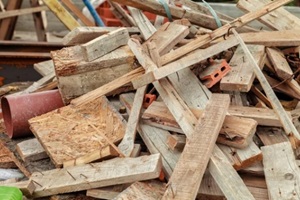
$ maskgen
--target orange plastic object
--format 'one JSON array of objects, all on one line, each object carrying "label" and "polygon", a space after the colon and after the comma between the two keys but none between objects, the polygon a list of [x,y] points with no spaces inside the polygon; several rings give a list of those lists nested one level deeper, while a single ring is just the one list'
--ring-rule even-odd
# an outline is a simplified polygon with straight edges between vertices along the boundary
[{"label": "orange plastic object", "polygon": [[145,94],[143,105],[143,108],[148,108],[152,102],[156,100],[156,95],[152,94]]},{"label": "orange plastic object", "polygon": [[213,62],[213,65],[206,68],[200,75],[200,79],[203,81],[207,88],[210,88],[220,81],[231,69],[231,68],[227,62],[225,61],[227,60],[222,60],[219,62]]},{"label": "orange plastic object", "polygon": [[164,180],[165,182],[165,175],[163,171],[161,171],[159,176],[159,180],[163,182]]}]

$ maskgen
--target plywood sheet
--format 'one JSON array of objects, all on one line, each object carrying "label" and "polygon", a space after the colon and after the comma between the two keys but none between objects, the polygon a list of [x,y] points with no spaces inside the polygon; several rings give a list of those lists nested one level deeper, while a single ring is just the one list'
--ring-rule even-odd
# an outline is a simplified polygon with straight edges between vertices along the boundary
[{"label": "plywood sheet", "polygon": [[80,106],[67,106],[37,117],[30,119],[29,121],[31,129],[43,146],[56,167],[62,167],[63,162],[77,158],[93,152],[102,148],[108,145],[106,138],[115,143],[121,140],[125,131],[125,125],[121,116],[110,104],[108,100],[104,96],[93,100],[87,104]]}]

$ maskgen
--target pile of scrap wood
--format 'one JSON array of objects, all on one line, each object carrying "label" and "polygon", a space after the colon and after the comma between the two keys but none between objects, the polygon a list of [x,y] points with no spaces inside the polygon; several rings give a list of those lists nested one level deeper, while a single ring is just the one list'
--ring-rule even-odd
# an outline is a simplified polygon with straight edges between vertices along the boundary
[{"label": "pile of scrap wood", "polygon": [[[49,70],[42,79],[26,91],[31,92],[54,77],[66,106],[29,120],[30,128],[36,138],[17,144],[17,151],[24,161],[28,162],[49,156],[56,169],[35,172],[28,176],[29,180],[15,183],[2,183],[6,185],[19,187],[28,197],[36,198],[87,190],[86,196],[102,199],[236,199],[300,199],[299,138],[299,119],[300,111],[297,106],[300,99],[300,61],[299,57],[300,35],[300,19],[287,12],[282,6],[291,0],[239,0],[237,6],[248,13],[236,19],[217,13],[221,26],[219,27],[208,8],[188,0],[176,1],[176,5],[170,4],[167,9],[156,0],[110,0],[110,4],[116,9],[119,17],[132,27],[117,28],[113,27],[77,27],[64,37],[64,44],[68,46],[60,50],[51,52],[52,60],[34,65],[37,70]],[[159,23],[166,19],[155,20],[155,27],[141,11],[145,11],[168,17],[173,22]],[[247,25],[254,20],[258,20],[267,26],[270,30],[257,30]],[[116,103],[112,96],[118,96],[121,104]]]}]

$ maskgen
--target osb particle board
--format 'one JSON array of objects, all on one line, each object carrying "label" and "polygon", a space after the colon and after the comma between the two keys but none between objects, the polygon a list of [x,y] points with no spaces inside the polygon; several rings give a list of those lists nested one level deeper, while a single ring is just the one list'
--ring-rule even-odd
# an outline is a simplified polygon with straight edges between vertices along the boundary
[{"label": "osb particle board", "polygon": [[108,145],[108,142],[102,136],[103,133],[110,141],[115,143],[121,140],[125,132],[125,124],[124,120],[118,112],[114,109],[105,96],[103,96],[85,105],[79,106],[77,107],[69,105],[40,116],[33,118],[29,120],[30,128],[36,137],[40,142],[56,167],[61,167],[65,161],[68,161],[93,152],[102,148]]}]

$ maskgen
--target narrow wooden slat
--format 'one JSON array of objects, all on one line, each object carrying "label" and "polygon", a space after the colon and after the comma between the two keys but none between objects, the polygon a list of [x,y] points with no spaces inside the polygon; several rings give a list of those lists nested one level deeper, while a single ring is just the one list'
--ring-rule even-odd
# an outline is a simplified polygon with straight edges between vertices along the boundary
[{"label": "narrow wooden slat", "polygon": [[43,11],[48,10],[48,7],[46,6],[38,6],[40,7],[29,8],[25,8],[17,10],[14,10],[3,12],[0,13],[0,19],[3,19],[17,16],[22,15],[34,13]]},{"label": "narrow wooden slat", "polygon": [[[33,17],[38,41],[47,41],[47,30],[46,32],[47,26],[47,20],[46,13],[45,11],[43,12],[33,13]],[[37,7],[43,5],[43,1],[39,0],[31,0],[30,3],[31,3],[31,7]]]}]

